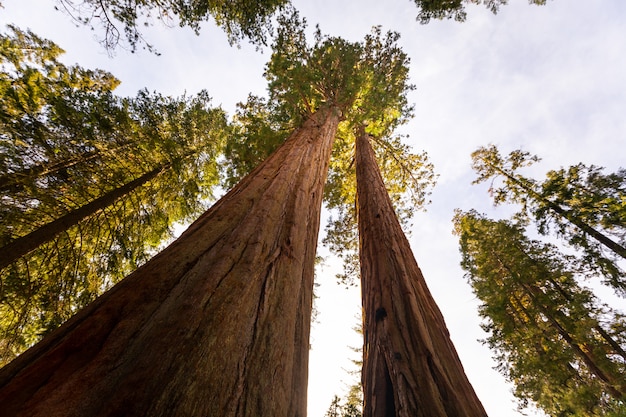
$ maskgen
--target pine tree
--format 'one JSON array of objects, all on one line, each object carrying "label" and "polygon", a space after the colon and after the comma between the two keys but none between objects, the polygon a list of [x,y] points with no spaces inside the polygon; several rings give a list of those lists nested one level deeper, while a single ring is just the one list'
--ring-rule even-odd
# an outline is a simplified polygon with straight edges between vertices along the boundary
[{"label": "pine tree", "polygon": [[455,216],[455,229],[460,238],[463,266],[476,295],[483,302],[479,312],[486,321],[484,327],[490,334],[487,343],[495,350],[499,369],[516,386],[515,395],[522,400],[522,406],[532,401],[551,415],[601,416],[608,415],[620,406],[626,395],[625,377],[624,318],[615,312],[600,304],[589,290],[580,286],[567,258],[560,254],[556,247],[528,239],[520,226],[507,221],[492,221],[474,212],[459,213]]},{"label": "pine tree", "polygon": [[522,208],[520,215],[524,219],[532,215],[540,232],[546,235],[552,228],[570,245],[583,251],[582,266],[602,274],[605,281],[619,293],[626,294],[626,274],[619,264],[619,259],[626,258],[625,236],[626,232],[626,176],[623,169],[614,174],[602,174],[601,169],[593,166],[589,167],[581,164],[557,171],[548,172],[546,181],[542,182],[523,176],[516,171],[535,162],[540,158],[518,150],[512,152],[504,159],[494,145],[480,148],[472,154],[474,171],[479,175],[475,183],[502,178],[500,187],[492,186],[490,190],[496,204],[507,202],[520,204]]},{"label": "pine tree", "polygon": [[211,108],[209,95],[201,93],[195,97],[174,99],[142,91],[133,99],[122,99],[111,93],[118,82],[111,74],[63,65],[58,59],[62,51],[58,46],[31,33],[13,28],[3,36],[0,51],[3,67],[0,77],[0,133],[2,198],[0,202],[0,281],[0,362],[5,363],[54,328],[149,258],[156,247],[170,235],[173,223],[198,215],[218,178],[216,159],[226,128],[224,111]]}]

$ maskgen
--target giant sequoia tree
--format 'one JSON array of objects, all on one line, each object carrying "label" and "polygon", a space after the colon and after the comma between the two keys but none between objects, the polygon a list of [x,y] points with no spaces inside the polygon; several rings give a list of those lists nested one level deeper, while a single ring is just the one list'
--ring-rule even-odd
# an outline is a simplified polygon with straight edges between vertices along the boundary
[{"label": "giant sequoia tree", "polygon": [[207,93],[175,99],[141,91],[135,98],[119,98],[112,91],[118,81],[108,73],[63,65],[58,59],[62,51],[58,46],[31,33],[12,28],[8,34],[1,35],[0,56],[3,66],[0,76],[0,190],[0,283],[0,362],[5,363],[54,328],[149,258],[156,247],[169,236],[172,223],[195,217],[205,209],[201,199],[208,197],[218,178],[216,158],[223,141],[226,124],[223,110],[211,108]]},{"label": "giant sequoia tree", "polygon": [[305,415],[308,341],[314,259],[324,178],[339,113],[332,109],[325,109],[306,121],[283,146],[191,226],[179,239],[60,328],[2,370],[0,402],[9,415],[50,415],[52,409],[61,415],[220,415]]},{"label": "giant sequoia tree", "polygon": [[429,291],[398,220],[381,175],[367,134],[362,130],[356,141],[356,167],[359,241],[365,334],[363,380],[365,417],[402,416],[487,416],[467,378],[448,333],[443,317]]},{"label": "giant sequoia tree", "polygon": [[[284,20],[267,72],[271,99],[292,116],[291,122],[298,126],[285,143],[200,218],[179,239],[0,372],[0,406],[9,415],[115,415],[123,412],[127,415],[255,415],[304,415],[306,411],[306,386],[313,271],[322,195],[333,143],[340,121],[354,114],[395,114],[394,105],[405,100],[391,95],[372,100],[384,87],[372,88],[372,81],[393,77],[393,71],[406,71],[401,61],[398,67],[381,66],[367,57],[375,51],[380,58],[397,50],[393,35],[383,39],[376,32],[362,44],[317,35],[313,48],[306,44],[299,20]],[[377,109],[364,107],[363,103],[376,103]]]},{"label": "giant sequoia tree", "polygon": [[551,415],[598,416],[620,415],[626,394],[626,345],[623,316],[600,304],[590,291],[578,284],[579,277],[569,266],[569,259],[561,254],[556,247],[528,239],[519,225],[506,221],[492,221],[474,212],[460,213],[455,217],[455,230],[460,237],[463,265],[475,293],[482,303],[480,313],[485,319],[484,327],[489,333],[488,344],[495,350],[499,369],[515,386],[515,395],[522,400],[522,406],[532,401]]}]

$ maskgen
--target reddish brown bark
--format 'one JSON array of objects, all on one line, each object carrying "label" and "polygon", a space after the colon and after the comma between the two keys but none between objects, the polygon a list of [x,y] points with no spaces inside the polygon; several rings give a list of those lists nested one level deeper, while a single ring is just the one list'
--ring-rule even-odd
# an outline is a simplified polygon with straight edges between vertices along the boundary
[{"label": "reddish brown bark", "polygon": [[363,298],[365,344],[363,374],[364,404],[363,417],[482,417],[486,414],[465,374],[448,332],[442,315],[430,293],[396,216],[381,176],[367,135],[363,133],[357,138],[356,153],[356,164],[361,273]]},{"label": "reddish brown bark", "polygon": [[306,412],[306,389],[314,262],[323,189],[333,140],[339,119],[337,112],[328,109],[311,117],[276,152],[203,215],[176,241],[145,265],[125,279],[55,332],[0,371],[0,408],[5,416],[304,416]]}]

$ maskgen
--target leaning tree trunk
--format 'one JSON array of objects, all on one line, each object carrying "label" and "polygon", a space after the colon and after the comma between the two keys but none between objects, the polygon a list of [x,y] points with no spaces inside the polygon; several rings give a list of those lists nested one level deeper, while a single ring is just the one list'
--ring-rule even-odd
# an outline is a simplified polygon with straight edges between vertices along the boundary
[{"label": "leaning tree trunk", "polygon": [[304,123],[276,152],[203,215],[176,241],[145,265],[119,283],[55,332],[0,371],[0,408],[6,416],[258,416],[304,416],[306,412],[306,393],[310,321],[314,264],[323,189],[333,140],[339,117],[333,109],[319,112]]},{"label": "leaning tree trunk", "polygon": [[359,237],[365,337],[363,375],[364,405],[363,417],[446,417],[459,416],[468,417],[487,416],[466,376],[450,337],[442,315],[430,293],[395,214],[381,176],[367,135],[363,133],[357,138],[356,163]]},{"label": "leaning tree trunk", "polygon": [[544,203],[549,209],[575,226],[584,233],[592,237],[600,243],[621,257],[626,259],[626,248],[619,243],[597,230],[571,213],[571,212],[543,196],[532,188],[526,185],[517,177],[501,168],[498,167],[493,164],[489,164],[489,167],[493,169],[498,173],[504,176],[528,194],[537,200]]},{"label": "leaning tree trunk", "polygon": [[75,209],[56,219],[43,225],[26,235],[18,238],[1,247],[0,248],[0,269],[4,268],[43,244],[52,240],[58,235],[76,225],[85,219],[103,210],[139,187],[144,185],[165,170],[169,168],[172,164],[168,163],[157,167],[135,179],[121,186],[110,191],[98,198],[80,207]]},{"label": "leaning tree trunk", "polygon": [[[32,183],[38,178],[49,175],[54,174],[79,164],[83,164],[102,156],[103,151],[98,149],[82,153],[78,155],[55,161],[49,161],[39,164],[11,173],[0,175],[0,191],[16,191],[16,189],[22,188],[25,183]],[[128,141],[111,149],[106,150],[107,153],[113,153],[118,152],[124,147],[132,143]]]}]

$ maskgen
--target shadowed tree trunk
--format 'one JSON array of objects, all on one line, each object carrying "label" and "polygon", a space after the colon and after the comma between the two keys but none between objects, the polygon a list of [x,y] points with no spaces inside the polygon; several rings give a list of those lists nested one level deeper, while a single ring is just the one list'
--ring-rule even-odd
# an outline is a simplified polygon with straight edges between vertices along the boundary
[{"label": "shadowed tree trunk", "polygon": [[168,163],[157,167],[137,178],[136,179],[108,192],[100,197],[38,228],[26,235],[18,238],[1,247],[0,248],[0,269],[4,268],[23,256],[34,250],[41,245],[53,239],[61,233],[76,225],[83,220],[101,211],[138,188],[144,185],[165,170],[169,168],[172,164]]},{"label": "shadowed tree trunk", "polygon": [[470,417],[487,416],[466,376],[450,337],[442,315],[430,293],[396,216],[381,176],[367,135],[362,132],[356,140],[356,163],[359,237],[365,337],[363,375],[364,404],[363,417]]},{"label": "shadowed tree trunk", "polygon": [[60,328],[0,371],[0,408],[6,416],[290,416],[305,416],[310,319],[314,264],[323,189],[333,140],[339,119],[338,113],[332,109],[319,112],[306,121],[276,152],[203,215],[176,241],[149,262],[114,287]]}]

